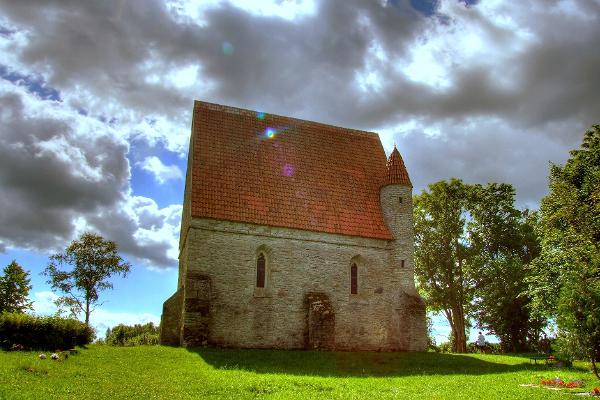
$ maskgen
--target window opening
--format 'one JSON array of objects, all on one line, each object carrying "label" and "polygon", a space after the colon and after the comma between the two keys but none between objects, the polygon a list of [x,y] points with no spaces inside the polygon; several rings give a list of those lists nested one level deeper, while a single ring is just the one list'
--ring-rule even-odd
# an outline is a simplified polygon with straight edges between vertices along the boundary
[{"label": "window opening", "polygon": [[356,264],[352,264],[351,269],[351,294],[357,294],[357,266]]},{"label": "window opening", "polygon": [[257,275],[256,286],[260,288],[264,288],[265,286],[265,281],[266,263],[265,258],[263,254],[260,254],[257,259]]}]

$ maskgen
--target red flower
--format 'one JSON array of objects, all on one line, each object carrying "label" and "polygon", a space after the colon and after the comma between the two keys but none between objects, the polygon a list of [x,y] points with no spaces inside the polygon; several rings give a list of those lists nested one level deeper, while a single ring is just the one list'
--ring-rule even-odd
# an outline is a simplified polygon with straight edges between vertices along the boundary
[{"label": "red flower", "polygon": [[600,389],[599,389],[596,387],[595,386],[593,390],[595,395],[600,395]]}]

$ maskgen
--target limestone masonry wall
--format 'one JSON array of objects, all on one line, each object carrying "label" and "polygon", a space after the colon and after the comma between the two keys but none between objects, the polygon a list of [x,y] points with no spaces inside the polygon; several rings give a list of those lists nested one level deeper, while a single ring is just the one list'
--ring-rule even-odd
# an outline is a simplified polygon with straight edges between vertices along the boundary
[{"label": "limestone masonry wall", "polygon": [[[423,350],[426,344],[424,306],[415,291],[412,272],[412,240],[390,241],[336,235],[223,221],[193,218],[182,249],[183,289],[185,296],[181,342],[186,345],[206,343],[224,346],[262,348],[321,348],[347,350]],[[266,288],[256,288],[256,259],[261,252],[266,258]],[[353,262],[358,266],[358,294],[350,294],[350,269]],[[412,228],[412,222],[397,220],[400,229]],[[314,309],[313,299],[320,301],[327,309]],[[403,218],[413,218],[411,209]],[[408,210],[411,203],[400,205]],[[401,233],[412,236],[412,230]],[[392,190],[390,198],[399,194]]]},{"label": "limestone masonry wall", "polygon": [[179,289],[168,300],[164,302],[160,328],[160,336],[162,344],[173,345],[180,345],[182,309],[183,297],[183,290]]}]

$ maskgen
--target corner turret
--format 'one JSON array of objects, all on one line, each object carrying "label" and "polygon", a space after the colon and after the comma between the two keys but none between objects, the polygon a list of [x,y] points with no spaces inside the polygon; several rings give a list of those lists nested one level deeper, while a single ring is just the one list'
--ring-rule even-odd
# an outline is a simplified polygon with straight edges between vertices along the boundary
[{"label": "corner turret", "polygon": [[398,150],[395,146],[387,161],[387,169],[380,192],[380,204],[383,212],[384,218],[398,245],[403,248],[404,263],[404,267],[407,267],[406,263],[410,260],[410,265],[412,268],[413,236],[413,229],[412,186],[410,179],[402,158]]},{"label": "corner turret", "polygon": [[393,314],[397,316],[398,326],[392,329],[390,337],[393,344],[398,350],[422,351],[426,350],[426,326],[425,303],[416,290],[414,280],[414,243],[413,220],[412,184],[402,158],[398,150],[395,146],[387,161],[387,170],[380,191],[380,203],[385,221],[394,237],[389,243],[390,253],[388,264],[391,280],[394,287],[394,295],[392,301]]}]

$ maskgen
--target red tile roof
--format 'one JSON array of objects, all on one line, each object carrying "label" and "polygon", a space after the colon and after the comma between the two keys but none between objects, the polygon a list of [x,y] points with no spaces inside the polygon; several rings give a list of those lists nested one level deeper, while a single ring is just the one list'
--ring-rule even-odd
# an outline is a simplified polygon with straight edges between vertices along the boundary
[{"label": "red tile roof", "polygon": [[386,156],[377,134],[359,131],[291,118],[197,101],[194,107],[192,131],[192,183],[191,210],[192,216],[298,229],[389,240],[393,237],[384,221],[379,200],[379,189],[386,181]]},{"label": "red tile roof", "polygon": [[412,186],[411,182],[402,158],[400,154],[395,145],[394,144],[394,148],[387,162],[387,173],[386,177],[385,184],[400,184],[405,185]]}]

